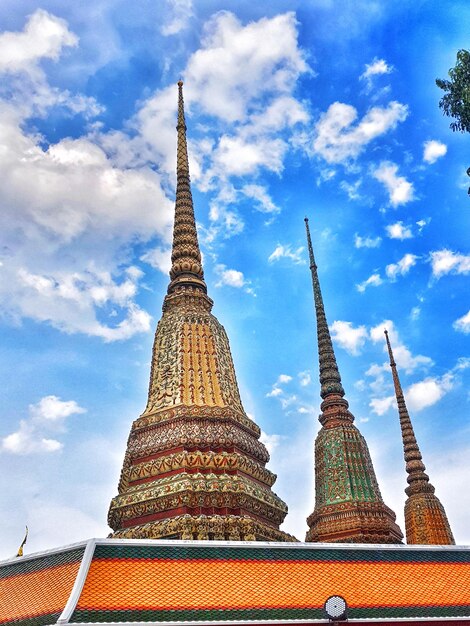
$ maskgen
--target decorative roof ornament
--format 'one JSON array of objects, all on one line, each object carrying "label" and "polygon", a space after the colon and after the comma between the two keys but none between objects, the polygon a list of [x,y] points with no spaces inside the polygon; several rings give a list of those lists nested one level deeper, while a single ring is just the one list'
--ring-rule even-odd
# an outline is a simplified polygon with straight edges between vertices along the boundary
[{"label": "decorative roof ornament", "polygon": [[227,336],[223,327],[211,313],[213,302],[208,296],[201,261],[190,185],[182,84],[179,80],[177,138],[177,181],[174,232],[169,287],[163,303],[163,315],[157,326],[153,348],[148,399],[145,412],[132,424],[117,494],[111,503],[107,519],[115,538],[150,538],[238,540],[297,541],[278,529],[287,514],[287,506],[271,489],[277,477],[265,467],[269,459],[268,451],[260,441],[261,430],[246,414],[242,405]]},{"label": "decorative roof ornament", "polygon": [[27,525],[25,528],[25,534],[24,538],[21,543],[18,549],[16,557],[23,557],[24,555],[24,545],[26,544],[28,536],[29,531]]},{"label": "decorative roof ornament", "polygon": [[322,425],[315,442],[315,509],[307,520],[308,528],[306,542],[391,543],[401,543],[403,536],[395,520],[395,514],[383,502],[366,442],[354,424],[354,415],[349,411],[336,360],[325,312],[307,218],[305,220],[316,315],[322,405],[319,420]]},{"label": "decorative roof ornament", "polygon": [[405,504],[405,520],[406,538],[408,544],[427,544],[450,545],[456,544],[443,506],[435,494],[435,488],[429,481],[429,477],[425,472],[426,468],[422,460],[422,456],[414,432],[410,417],[408,412],[387,330],[384,330],[389,355],[403,441],[404,456],[406,467],[408,487],[404,490],[408,497]]}]

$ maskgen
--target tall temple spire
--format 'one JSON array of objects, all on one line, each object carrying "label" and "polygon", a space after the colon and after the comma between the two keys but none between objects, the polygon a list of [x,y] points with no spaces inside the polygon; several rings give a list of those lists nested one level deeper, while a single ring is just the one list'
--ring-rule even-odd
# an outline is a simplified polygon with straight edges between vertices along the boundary
[{"label": "tall temple spire", "polygon": [[395,521],[395,514],[383,502],[366,442],[353,423],[355,417],[349,411],[336,360],[324,308],[307,218],[305,220],[316,313],[322,405],[319,419],[322,426],[315,441],[315,486],[316,498],[314,511],[307,519],[308,528],[306,542],[394,543],[401,543],[403,536]]},{"label": "tall temple spire", "polygon": [[190,184],[182,87],[180,80],[179,87],[177,133],[177,181],[172,261],[168,291],[163,303],[163,315],[157,326],[153,348],[147,407],[131,428],[117,495],[111,502],[108,520],[116,538],[160,538],[295,541],[293,537],[278,529],[288,512],[285,504],[271,489],[277,477],[265,467],[269,457],[266,447],[259,441],[261,430],[246,414],[241,401],[227,336],[223,327],[211,313],[213,303],[207,294],[198,242]]},{"label": "tall temple spire", "polygon": [[406,538],[408,544],[451,544],[455,543],[444,508],[438,498],[434,495],[435,489],[429,480],[416,439],[400,382],[387,330],[384,330],[390,361],[402,435],[408,486],[405,491],[408,497],[405,504],[405,518]]},{"label": "tall temple spire", "polygon": [[171,260],[172,264],[170,272],[171,282],[168,288],[169,294],[181,287],[190,285],[201,290],[205,293],[207,292],[201,260],[201,256],[198,242],[191,190],[187,146],[183,93],[183,82],[179,80],[178,85],[179,94],[178,101],[177,144],[177,179],[173,241]]},{"label": "tall temple spire", "polygon": [[[345,394],[341,381],[326,317],[317,271],[317,266],[315,261],[307,217],[305,219],[310,265],[313,286],[314,300],[317,322],[317,333],[319,356],[319,365],[321,389],[320,395],[324,400],[330,396],[339,396],[342,398]],[[342,404],[347,408],[348,404],[346,400],[342,400]]]}]

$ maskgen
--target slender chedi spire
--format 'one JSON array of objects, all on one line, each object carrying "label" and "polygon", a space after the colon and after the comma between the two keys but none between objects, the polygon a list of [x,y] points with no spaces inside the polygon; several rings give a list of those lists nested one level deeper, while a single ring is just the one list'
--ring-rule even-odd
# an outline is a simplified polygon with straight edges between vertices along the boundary
[{"label": "slender chedi spire", "polygon": [[213,302],[207,295],[197,235],[190,184],[182,87],[181,80],[179,86],[177,137],[177,183],[170,283],[163,304],[163,315],[157,327],[154,341],[147,406],[131,428],[117,495],[111,502],[108,518],[114,537],[294,541],[293,537],[279,530],[288,508],[271,490],[276,478],[265,466],[270,456],[260,440],[260,429],[245,413],[241,401],[227,336],[224,329],[211,313]]},{"label": "slender chedi spire", "polygon": [[308,528],[306,542],[396,543],[401,543],[403,536],[395,521],[395,514],[383,502],[366,442],[353,423],[354,418],[348,407],[337,364],[326,318],[307,218],[305,220],[316,315],[322,405],[319,420],[322,425],[315,443],[315,482],[316,498],[314,511],[307,519]]},{"label": "slender chedi spire", "polygon": [[387,330],[384,330],[392,373],[402,434],[408,486],[405,491],[408,497],[405,504],[405,518],[406,538],[408,544],[431,544],[446,545],[455,543],[444,508],[438,498],[434,495],[435,489],[429,481],[416,439],[403,394]]},{"label": "slender chedi spire", "polygon": [[184,285],[198,288],[207,294],[207,288],[205,283],[197,234],[190,183],[189,167],[186,134],[186,128],[182,87],[183,83],[179,80],[178,85],[179,94],[178,101],[177,144],[177,182],[175,208],[175,214],[170,276],[171,282],[168,288],[168,294],[172,293]]}]

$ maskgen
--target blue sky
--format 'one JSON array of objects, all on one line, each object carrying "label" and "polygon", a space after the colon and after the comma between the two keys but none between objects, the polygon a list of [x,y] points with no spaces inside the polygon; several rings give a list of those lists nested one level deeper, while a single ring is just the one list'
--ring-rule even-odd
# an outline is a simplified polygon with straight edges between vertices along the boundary
[{"label": "blue sky", "polygon": [[0,9],[0,139],[1,183],[0,320],[2,333],[0,411],[0,496],[1,558],[15,554],[26,523],[30,527],[29,552],[109,533],[105,514],[115,493],[130,425],[145,407],[152,339],[168,280],[175,175],[177,79],[184,79],[193,192],[207,283],[216,315],[228,332],[245,409],[260,425],[272,454],[269,467],[279,475],[274,489],[290,506],[284,529],[304,539],[307,515],[313,510],[313,442],[318,429],[319,393],[315,324],[303,218],[308,215],[329,324],[346,393],[358,425],[370,447],[385,502],[396,511],[402,530],[405,478],[401,439],[383,333],[388,328],[412,420],[429,474],[444,505],[458,543],[469,543],[469,355],[470,316],[468,296],[469,253],[468,136],[453,133],[439,109],[435,77],[445,78],[459,48],[468,48],[470,9],[466,2],[356,0],[339,5],[331,0],[254,2],[109,0],[75,3],[4,0]]}]

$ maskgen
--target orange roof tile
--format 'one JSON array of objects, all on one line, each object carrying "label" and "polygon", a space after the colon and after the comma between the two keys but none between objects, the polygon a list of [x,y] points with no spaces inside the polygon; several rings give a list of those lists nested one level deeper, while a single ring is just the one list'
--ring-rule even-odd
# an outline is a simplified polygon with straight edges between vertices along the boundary
[{"label": "orange roof tile", "polygon": [[[241,620],[256,623],[291,620],[324,621],[323,604],[330,595],[340,595],[348,602],[348,621],[410,619],[459,619],[462,625],[470,615],[470,548],[440,547],[303,544],[276,544],[225,542],[114,540],[92,540],[84,557],[85,545],[49,554],[6,562],[0,565],[0,623],[21,626],[39,626],[55,623],[62,613],[61,622],[78,623],[204,621],[218,623]],[[73,584],[77,580],[71,600]],[[67,611],[62,612],[68,601]]]}]

